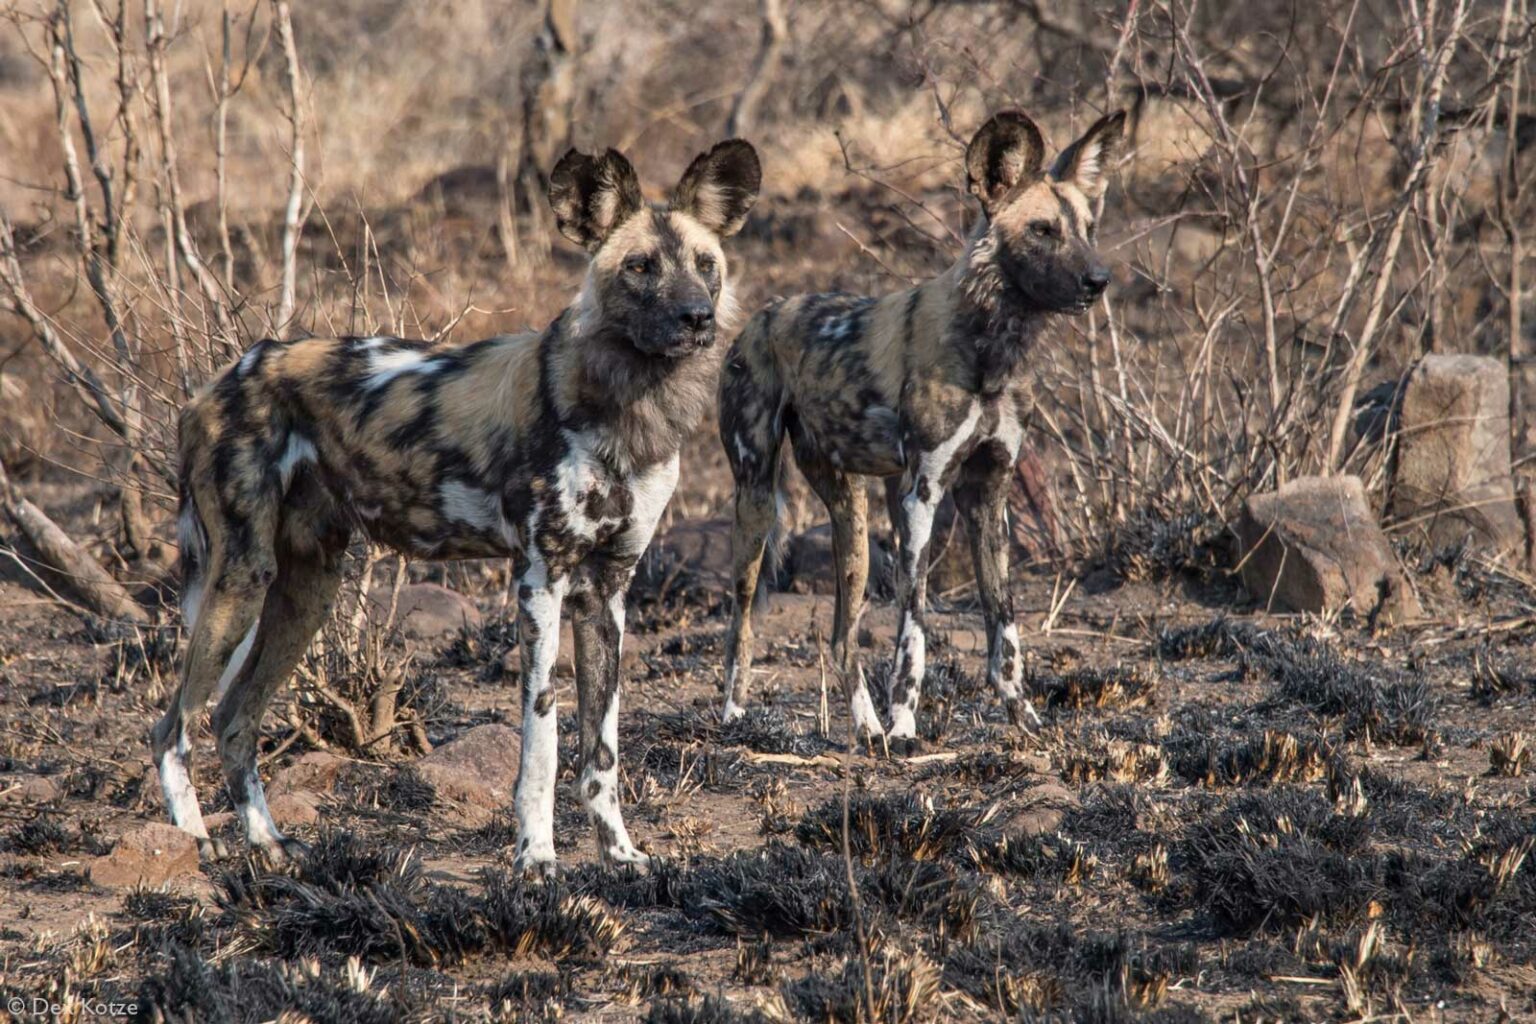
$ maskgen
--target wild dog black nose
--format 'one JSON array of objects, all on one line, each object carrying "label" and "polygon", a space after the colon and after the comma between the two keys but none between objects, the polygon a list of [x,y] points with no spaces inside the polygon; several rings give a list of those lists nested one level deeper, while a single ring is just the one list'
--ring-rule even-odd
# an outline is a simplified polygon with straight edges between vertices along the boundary
[{"label": "wild dog black nose", "polygon": [[1107,267],[1097,266],[1088,270],[1081,279],[1081,285],[1084,290],[1096,296],[1102,293],[1107,287],[1111,280],[1111,272]]},{"label": "wild dog black nose", "polygon": [[701,303],[683,307],[678,315],[683,326],[693,331],[702,331],[710,327],[714,320],[714,312],[711,306]]}]

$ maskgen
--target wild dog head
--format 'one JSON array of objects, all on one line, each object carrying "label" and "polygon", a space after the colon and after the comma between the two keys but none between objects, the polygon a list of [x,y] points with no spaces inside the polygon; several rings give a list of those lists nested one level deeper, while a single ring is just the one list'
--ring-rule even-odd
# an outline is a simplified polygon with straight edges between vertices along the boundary
[{"label": "wild dog head", "polygon": [[1125,118],[1123,110],[1102,117],[1061,153],[1048,170],[1043,167],[1044,143],[1036,125],[1023,112],[1001,111],[980,128],[966,149],[968,188],[980,200],[987,222],[975,252],[981,260],[991,261],[995,286],[994,300],[1019,312],[1027,309],[1076,313],[1084,312],[1107,287],[1111,274],[1095,249],[1094,206],[1104,191],[1107,168],[1120,144]]},{"label": "wild dog head", "polygon": [[757,155],[750,143],[732,138],[694,159],[664,205],[645,203],[632,164],[615,149],[594,157],[572,149],[561,159],[550,176],[549,199],[562,233],[591,253],[590,271],[578,304],[582,331],[601,333],[647,357],[678,359],[713,346],[718,324],[733,312],[721,240],[740,229],[758,194],[762,175]]}]

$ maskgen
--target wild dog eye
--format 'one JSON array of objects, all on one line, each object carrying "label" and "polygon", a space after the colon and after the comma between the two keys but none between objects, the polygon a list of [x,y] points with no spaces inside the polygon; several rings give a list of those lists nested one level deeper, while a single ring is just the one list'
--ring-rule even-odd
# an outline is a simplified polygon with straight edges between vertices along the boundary
[{"label": "wild dog eye", "polygon": [[624,271],[638,275],[645,275],[650,273],[652,269],[652,261],[649,257],[641,255],[634,255],[627,257],[624,263]]},{"label": "wild dog eye", "polygon": [[1037,220],[1030,223],[1029,228],[1031,234],[1037,238],[1048,239],[1058,237],[1060,232],[1057,224],[1051,221],[1043,220]]},{"label": "wild dog eye", "polygon": [[706,253],[700,253],[696,260],[696,265],[699,272],[706,275],[712,273],[716,268],[717,262],[713,255]]}]

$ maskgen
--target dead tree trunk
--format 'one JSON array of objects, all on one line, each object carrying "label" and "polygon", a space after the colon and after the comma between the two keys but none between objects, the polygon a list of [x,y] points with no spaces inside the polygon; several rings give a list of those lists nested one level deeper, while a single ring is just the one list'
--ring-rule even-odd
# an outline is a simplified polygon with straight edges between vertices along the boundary
[{"label": "dead tree trunk", "polygon": [[778,71],[789,32],[782,0],[759,0],[761,26],[759,47],[746,85],[738,95],[726,122],[725,133],[731,137],[741,137],[754,131],[761,102]]},{"label": "dead tree trunk", "polygon": [[580,41],[575,27],[580,0],[544,0],[544,24],[537,35],[521,80],[522,107],[516,180],[520,198],[527,211],[529,228],[527,241],[516,248],[517,259],[526,259],[532,267],[547,263],[551,249],[552,234],[544,200],[549,169],[571,141],[571,119],[576,93],[575,73]]}]

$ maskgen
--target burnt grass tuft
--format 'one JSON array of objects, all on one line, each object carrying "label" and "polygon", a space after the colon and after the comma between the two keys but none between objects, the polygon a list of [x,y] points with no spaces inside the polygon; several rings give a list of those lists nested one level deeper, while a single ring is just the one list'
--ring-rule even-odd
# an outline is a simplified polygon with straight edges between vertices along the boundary
[{"label": "burnt grass tuft", "polygon": [[[995,808],[942,808],[909,793],[878,796],[859,794],[850,797],[847,807],[847,833],[850,850],[859,857],[899,855],[916,859],[956,858],[973,843],[995,835],[997,829],[989,827]],[[794,831],[798,841],[809,847],[842,850],[844,831],[844,802],[838,797],[808,810]]]},{"label": "burnt grass tuft", "polygon": [[1346,739],[1364,738],[1401,745],[1421,745],[1435,737],[1433,725],[1442,702],[1425,678],[1405,675],[1380,664],[1369,664],[1344,658],[1333,646],[1318,638],[1258,629],[1250,624],[1218,619],[1205,625],[1164,632],[1156,644],[1159,655],[1168,660],[1207,657],[1236,659],[1241,673],[1267,679],[1274,684],[1276,701],[1299,705],[1318,715],[1341,720]]},{"label": "burnt grass tuft", "polygon": [[1128,708],[1150,705],[1154,700],[1157,688],[1157,679],[1144,667],[1115,665],[1107,668],[1078,667],[1058,675],[1032,668],[1026,673],[1025,684],[1030,695],[1046,708],[1066,708],[1070,710]]},{"label": "burnt grass tuft", "polygon": [[342,969],[322,967],[314,962],[293,964],[243,957],[228,958],[214,964],[195,949],[173,943],[153,955],[161,966],[141,984],[137,998],[148,1019],[195,1020],[205,1024],[284,1019],[365,1024],[389,1024],[421,1013],[401,987],[391,986],[387,992],[355,989]]},{"label": "burnt grass tuft", "polygon": [[428,880],[413,849],[369,849],[349,834],[326,835],[292,875],[258,872],[252,863],[220,876],[220,905],[237,919],[257,948],[286,959],[314,956],[341,958],[352,956],[371,962],[405,961],[424,966],[454,964],[481,953],[539,954],[555,960],[596,957],[611,949],[623,933],[624,923],[598,900],[573,894],[564,885],[526,883],[498,871],[483,871],[481,893]]},{"label": "burnt grass tuft", "polygon": [[1215,579],[1231,559],[1226,543],[1227,531],[1221,520],[1205,511],[1189,509],[1171,510],[1146,507],[1137,510],[1110,532],[1103,561],[1105,566],[1122,580],[1151,582],[1185,577],[1207,582]]},{"label": "burnt grass tuft", "polygon": [[743,746],[760,753],[810,755],[825,749],[826,744],[816,737],[801,733],[792,724],[783,709],[775,706],[756,705],[749,708],[743,716],[722,726],[719,733],[719,743],[729,746]]}]

